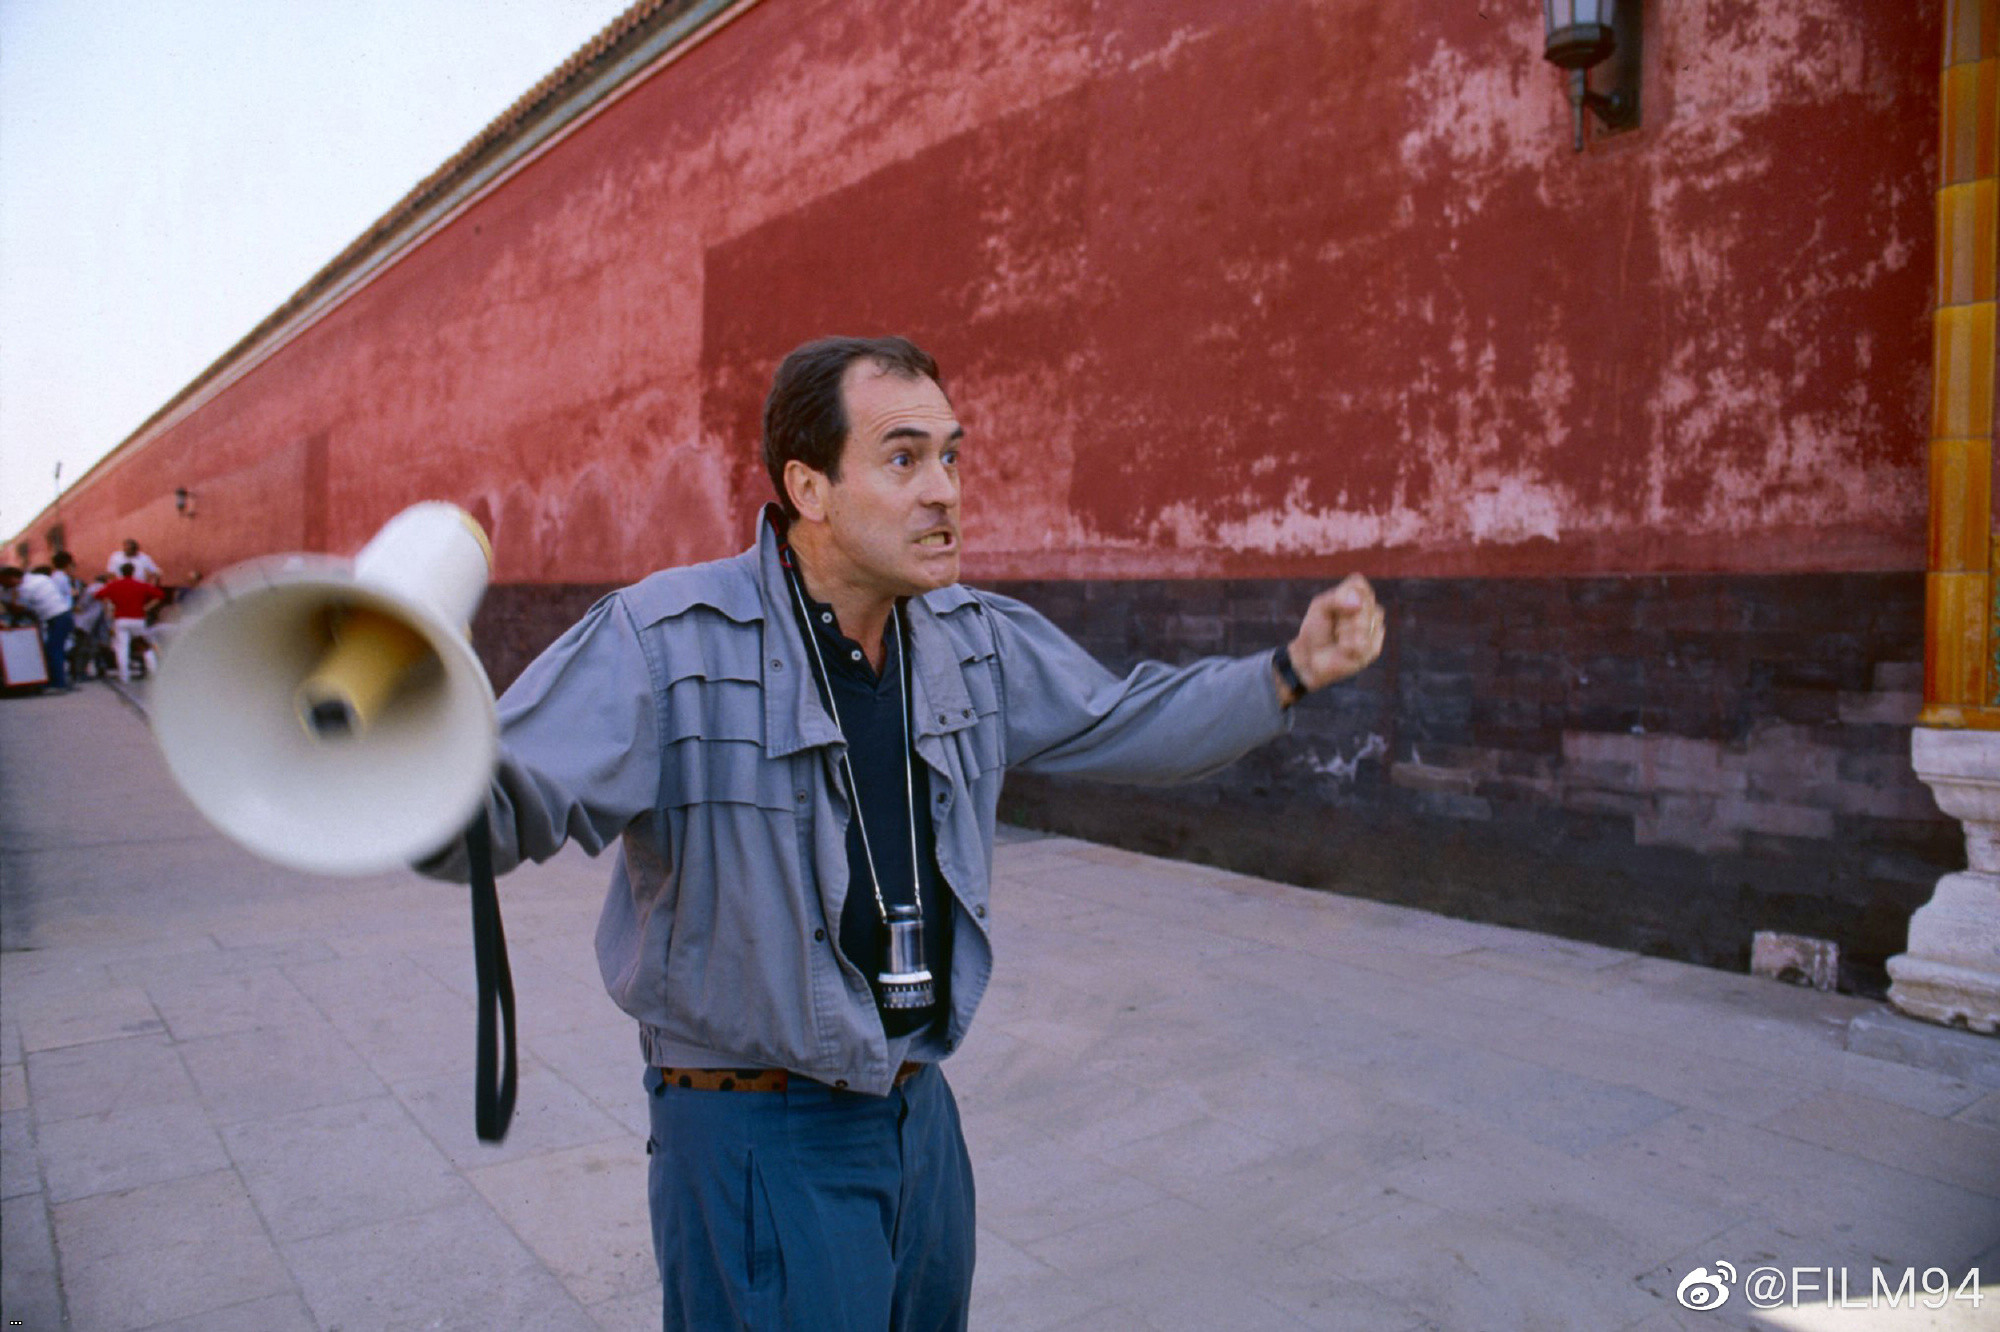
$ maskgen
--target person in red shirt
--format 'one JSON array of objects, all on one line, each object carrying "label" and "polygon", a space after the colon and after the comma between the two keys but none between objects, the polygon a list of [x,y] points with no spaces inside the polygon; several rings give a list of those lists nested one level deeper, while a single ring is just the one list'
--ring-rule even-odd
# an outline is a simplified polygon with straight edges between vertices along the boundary
[{"label": "person in red shirt", "polygon": [[127,561],[120,566],[120,576],[95,591],[93,595],[110,606],[113,619],[113,651],[119,680],[130,681],[129,654],[131,638],[138,637],[144,646],[144,664],[149,675],[157,672],[157,658],[145,618],[152,609],[165,601],[166,595],[162,588],[135,578],[135,565]]}]

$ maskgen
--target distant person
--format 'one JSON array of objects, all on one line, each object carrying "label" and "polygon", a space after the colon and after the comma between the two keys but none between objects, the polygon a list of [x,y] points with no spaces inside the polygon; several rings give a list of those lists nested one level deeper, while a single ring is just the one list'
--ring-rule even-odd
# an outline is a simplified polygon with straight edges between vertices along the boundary
[{"label": "distant person", "polygon": [[144,664],[149,675],[157,672],[157,657],[146,615],[166,601],[166,593],[158,585],[137,578],[137,563],[129,561],[120,566],[118,578],[107,583],[94,594],[96,598],[110,606],[112,617],[112,644],[115,666],[121,683],[130,681],[130,643],[136,637],[144,644]]},{"label": "distant person", "polygon": [[136,539],[128,538],[123,541],[120,551],[113,554],[107,564],[107,572],[115,575],[119,573],[122,565],[129,563],[134,566],[136,577],[141,581],[157,585],[161,578],[161,568],[150,555],[142,551]]},{"label": "distant person", "polygon": [[74,556],[68,551],[62,550],[55,553],[52,560],[53,574],[59,581],[63,582],[74,603],[82,593],[85,585],[76,572]]},{"label": "distant person", "polygon": [[108,605],[94,594],[109,581],[107,575],[100,574],[76,596],[73,609],[74,633],[70,646],[71,677],[76,681],[93,677],[102,678],[105,673],[104,659],[110,645],[110,619]]},{"label": "distant person", "polygon": [[64,583],[56,578],[52,566],[41,566],[48,571],[27,573],[17,566],[0,567],[0,591],[11,604],[33,617],[42,632],[42,644],[51,689],[65,693],[70,687],[67,668],[67,645],[73,629],[73,603]]}]

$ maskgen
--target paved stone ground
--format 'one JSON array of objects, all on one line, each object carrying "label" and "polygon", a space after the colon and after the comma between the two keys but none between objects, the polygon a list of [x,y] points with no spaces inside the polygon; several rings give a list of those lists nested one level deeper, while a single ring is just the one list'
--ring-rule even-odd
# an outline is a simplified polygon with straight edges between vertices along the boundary
[{"label": "paved stone ground", "polygon": [[[2000,1290],[1911,1319],[1809,1307],[1753,1321],[1744,1289],[1712,1313],[1681,1310],[1675,1288],[1697,1266],[1845,1268],[1852,1302],[1911,1265],[2000,1277],[2000,1091],[1844,1051],[1841,1033],[1861,1001],[1131,855],[1071,840],[1019,838],[998,855],[998,976],[970,1041],[950,1065],[979,1174],[981,1235],[973,1324],[979,1329],[1652,1329],[2000,1326]],[[7,1326],[100,1329],[648,1328],[659,1324],[643,1197],[644,1110],[634,1036],[599,988],[589,944],[605,869],[574,856],[512,875],[502,888],[524,1028],[521,1109],[504,1145],[478,1145],[472,1132],[472,967],[463,894],[406,874],[328,882],[265,867],[207,830],[170,785],[138,716],[105,685],[64,696],[0,700],[0,1269]]]}]

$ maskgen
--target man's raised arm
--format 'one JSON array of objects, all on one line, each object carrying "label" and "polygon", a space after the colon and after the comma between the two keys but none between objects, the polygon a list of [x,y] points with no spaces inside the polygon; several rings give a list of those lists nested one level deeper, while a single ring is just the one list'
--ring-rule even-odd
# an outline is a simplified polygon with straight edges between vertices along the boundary
[{"label": "man's raised arm", "polygon": [[[1038,613],[1012,598],[979,591],[993,632],[1006,726],[1007,765],[1029,772],[1158,785],[1197,780],[1289,729],[1288,705],[1299,690],[1284,678],[1273,651],[1235,658],[1211,657],[1178,667],[1143,661],[1120,680]],[[1287,651],[1299,684],[1309,691],[1349,677],[1374,660],[1382,644],[1381,613],[1365,580],[1356,575],[1314,599]]]},{"label": "man's raised arm", "polygon": [[[652,813],[658,792],[660,761],[658,725],[646,659],[624,600],[616,594],[606,597],[538,657],[507,690],[498,703],[501,755],[487,800],[495,874],[503,874],[525,860],[544,861],[572,839],[593,856],[618,837],[633,820]],[[463,881],[469,872],[462,838],[415,866],[427,876]]]}]

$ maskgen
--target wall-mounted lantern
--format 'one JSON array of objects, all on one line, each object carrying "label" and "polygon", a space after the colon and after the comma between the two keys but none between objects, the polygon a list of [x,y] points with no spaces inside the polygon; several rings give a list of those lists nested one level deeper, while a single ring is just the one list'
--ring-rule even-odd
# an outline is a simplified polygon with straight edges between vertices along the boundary
[{"label": "wall-mounted lantern", "polygon": [[[1607,133],[1637,128],[1640,120],[1640,71],[1642,0],[1543,0],[1545,23],[1545,59],[1568,72],[1573,116],[1575,150],[1581,152],[1585,145],[1585,110],[1597,116]],[[1609,60],[1607,87],[1594,90],[1589,84],[1589,71]]]},{"label": "wall-mounted lantern", "polygon": [[174,493],[176,510],[182,517],[193,518],[196,513],[196,496],[187,487],[177,487]]}]

